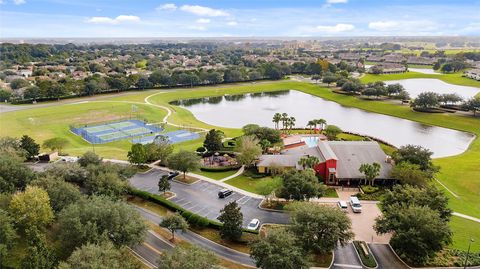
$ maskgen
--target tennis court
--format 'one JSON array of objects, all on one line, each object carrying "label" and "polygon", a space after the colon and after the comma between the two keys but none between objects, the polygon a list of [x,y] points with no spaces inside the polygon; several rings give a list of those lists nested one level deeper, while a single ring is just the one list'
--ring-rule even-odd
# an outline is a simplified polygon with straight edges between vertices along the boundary
[{"label": "tennis court", "polygon": [[[177,130],[179,131],[174,131],[166,133],[161,134],[159,135],[165,136],[167,137],[169,141],[173,144],[193,140],[200,138],[200,134],[191,132],[184,130]],[[131,140],[132,143],[136,143],[145,144],[152,143],[157,135],[153,135],[149,136],[145,136],[140,138],[136,138]]]},{"label": "tennis court", "polygon": [[134,137],[148,135],[155,136],[163,130],[161,127],[154,125],[149,124],[145,122],[138,120],[125,120],[121,121],[100,124],[87,126],[87,125],[80,127],[71,127],[71,131],[76,134],[83,137],[83,138],[91,143],[96,144],[100,144]]}]

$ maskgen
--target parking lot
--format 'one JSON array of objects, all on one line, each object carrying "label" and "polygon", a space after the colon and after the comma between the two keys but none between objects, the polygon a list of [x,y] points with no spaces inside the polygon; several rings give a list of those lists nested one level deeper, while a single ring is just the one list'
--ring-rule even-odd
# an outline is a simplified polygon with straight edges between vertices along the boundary
[{"label": "parking lot", "polygon": [[[236,201],[240,205],[244,218],[244,226],[246,226],[251,219],[255,218],[259,219],[262,223],[288,223],[288,215],[283,213],[267,211],[258,208],[261,199],[249,197],[236,192],[229,196],[223,199],[218,198],[218,192],[222,187],[209,182],[199,180],[195,184],[188,185],[173,181],[171,181],[171,191],[177,195],[169,200],[174,202],[184,208],[197,214],[208,218],[214,220],[220,215],[220,211],[228,202]],[[157,194],[159,194],[157,185],[159,178],[168,172],[156,169],[143,174],[138,174],[129,180],[134,187],[142,190]]]}]

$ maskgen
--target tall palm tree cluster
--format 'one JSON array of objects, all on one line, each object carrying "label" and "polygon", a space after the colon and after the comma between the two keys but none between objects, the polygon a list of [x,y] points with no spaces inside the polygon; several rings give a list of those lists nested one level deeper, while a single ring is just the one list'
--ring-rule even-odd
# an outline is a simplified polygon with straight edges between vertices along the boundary
[{"label": "tall palm tree cluster", "polygon": [[280,122],[282,125],[282,130],[291,130],[295,125],[296,120],[295,117],[291,116],[290,116],[286,113],[275,113],[273,117],[272,122],[274,122],[275,126],[275,129],[279,129],[280,125]]},{"label": "tall palm tree cluster", "polygon": [[316,129],[318,124],[320,127],[320,129],[324,130],[326,126],[327,123],[325,119],[315,119],[308,121],[307,126],[312,129]]}]

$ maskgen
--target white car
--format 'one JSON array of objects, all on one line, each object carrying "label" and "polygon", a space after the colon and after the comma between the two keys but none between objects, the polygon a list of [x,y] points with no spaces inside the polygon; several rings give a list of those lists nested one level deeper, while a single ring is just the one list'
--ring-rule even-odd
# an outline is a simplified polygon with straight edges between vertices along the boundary
[{"label": "white car", "polygon": [[249,224],[248,223],[247,229],[250,230],[254,231],[258,229],[260,225],[260,221],[257,219],[252,219]]},{"label": "white car", "polygon": [[347,212],[348,208],[348,206],[347,202],[340,200],[337,204],[340,209],[345,212]]}]

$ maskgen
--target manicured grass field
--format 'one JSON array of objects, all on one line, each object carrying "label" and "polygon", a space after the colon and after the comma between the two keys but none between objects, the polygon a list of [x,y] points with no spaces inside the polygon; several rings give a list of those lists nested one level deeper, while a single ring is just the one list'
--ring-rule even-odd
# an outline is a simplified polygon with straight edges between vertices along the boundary
[{"label": "manicured grass field", "polygon": [[224,182],[238,188],[254,193],[259,194],[257,190],[257,187],[260,182],[265,181],[271,181],[275,180],[273,178],[269,176],[262,178],[252,178],[243,174],[231,179]]},{"label": "manicured grass field", "polygon": [[472,243],[471,248],[471,252],[480,252],[480,224],[460,217],[452,216],[450,224],[451,229],[454,233],[453,240],[453,246],[458,249],[465,250],[465,252],[468,248],[469,241],[471,238],[474,239],[474,243]]},{"label": "manicured grass field", "polygon": [[443,81],[447,83],[458,85],[476,87],[480,87],[480,81],[478,81],[468,78],[462,76],[463,74],[462,72],[449,74],[425,74],[411,71],[406,73],[394,74],[381,74],[383,75],[365,74],[360,80],[364,83],[369,83],[377,81],[381,81],[396,80],[418,78],[429,78],[438,79]]}]

